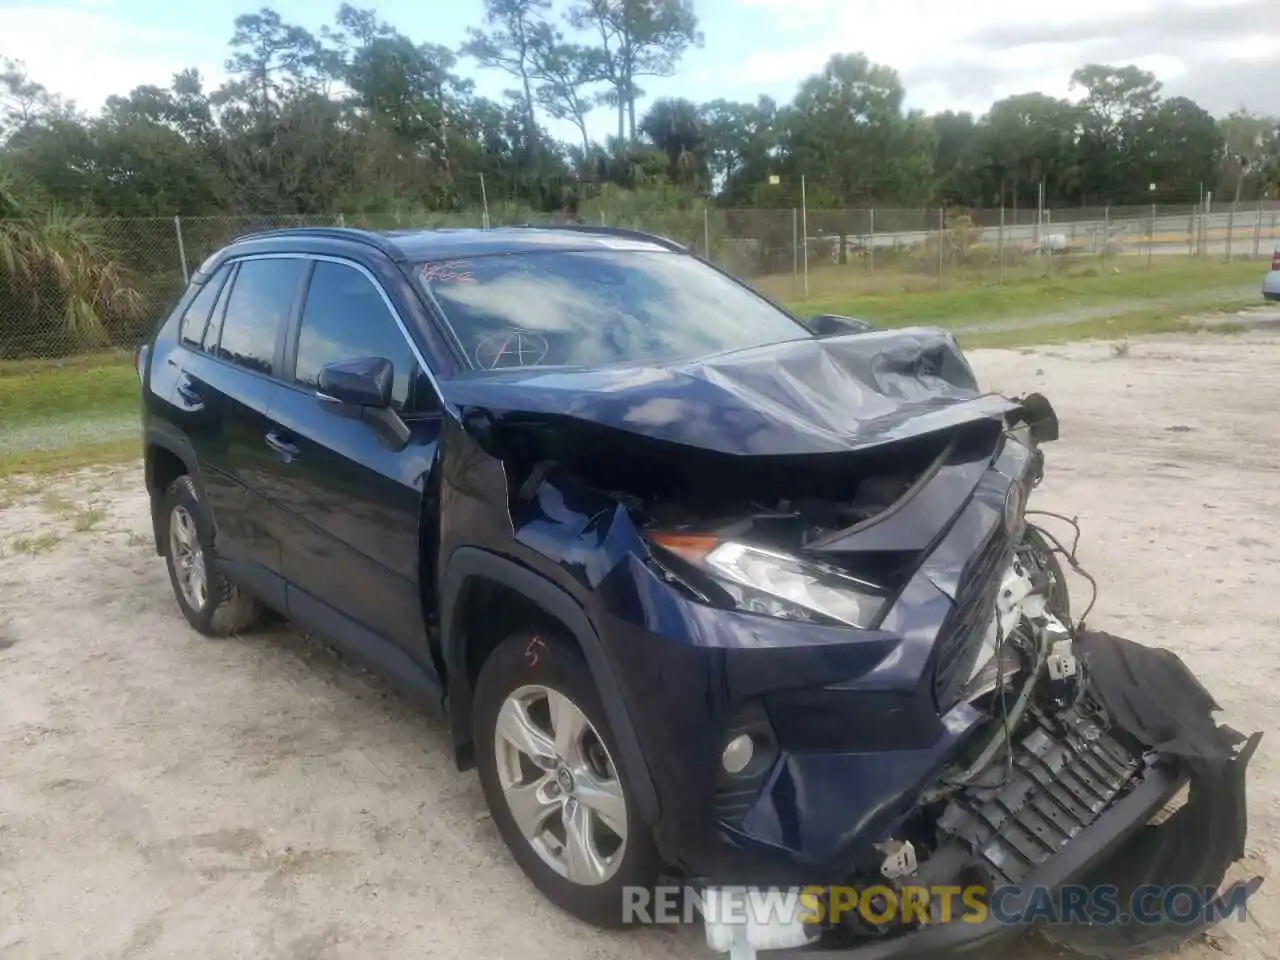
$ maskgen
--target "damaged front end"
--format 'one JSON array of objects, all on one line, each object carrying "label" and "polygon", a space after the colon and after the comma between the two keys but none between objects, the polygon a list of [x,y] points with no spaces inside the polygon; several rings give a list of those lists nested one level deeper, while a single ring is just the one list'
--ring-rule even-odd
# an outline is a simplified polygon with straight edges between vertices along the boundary
[{"label": "damaged front end", "polygon": [[[1245,848],[1244,769],[1257,744],[1212,720],[1217,705],[1174,655],[1073,624],[1060,557],[1076,558],[1028,518],[1027,500],[1045,473],[1041,444],[1057,438],[1057,421],[1045,398],[981,395],[953,339],[939,332],[905,331],[773,345],[692,364],[586,372],[521,372],[445,385],[467,437],[458,444],[500,471],[512,542],[501,549],[569,591],[590,617],[615,671],[661,807],[652,825],[663,858],[686,881],[708,887],[816,886],[878,896],[945,888],[1000,890],[1006,915],[1039,889],[1111,885],[1121,898],[1152,885],[1217,891]],[[961,951],[1018,930],[1006,922],[946,923],[935,900],[921,913],[850,910],[755,933],[708,929],[717,947],[843,949],[865,958]],[[1147,953],[1185,939],[1203,926],[1159,915],[1121,924],[1085,912],[1047,931],[1064,946],[1102,957]],[[466,484],[446,490],[455,510],[465,510]],[[1187,799],[1171,816],[1156,816],[1184,793]]]}]

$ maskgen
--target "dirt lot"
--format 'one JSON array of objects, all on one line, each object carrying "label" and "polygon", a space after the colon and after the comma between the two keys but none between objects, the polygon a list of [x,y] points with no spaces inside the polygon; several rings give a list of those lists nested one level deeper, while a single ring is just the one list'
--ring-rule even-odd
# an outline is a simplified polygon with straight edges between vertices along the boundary
[{"label": "dirt lot", "polygon": [[[172,602],[162,563],[151,554],[140,471],[126,468],[0,488],[0,957],[420,957],[621,958],[708,957],[696,929],[610,936],[589,930],[546,906],[510,862],[484,809],[476,778],[452,771],[441,728],[287,627],[222,642],[205,641],[188,628]],[[1245,336],[1142,340],[1121,357],[1107,344],[973,355],[987,387],[1008,391],[1041,389],[1056,401],[1065,437],[1049,449],[1049,477],[1035,505],[1079,514],[1086,532],[1080,556],[1104,586],[1092,623],[1177,650],[1218,696],[1238,729],[1270,731],[1251,767],[1249,872],[1273,873],[1280,860],[1280,770],[1275,733],[1280,712],[1280,618],[1274,598],[1280,590],[1280,418],[1280,338],[1259,331]],[[1280,881],[1273,877],[1260,893],[1245,924],[1230,922],[1180,957],[1280,958]],[[1021,946],[1014,956],[1041,955],[1044,948]]]}]

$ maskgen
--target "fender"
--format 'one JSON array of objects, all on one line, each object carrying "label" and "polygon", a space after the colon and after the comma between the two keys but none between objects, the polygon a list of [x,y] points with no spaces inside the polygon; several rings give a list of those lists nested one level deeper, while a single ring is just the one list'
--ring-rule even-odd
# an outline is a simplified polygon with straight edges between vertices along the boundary
[{"label": "fender", "polygon": [[476,576],[501,584],[520,593],[566,627],[580,647],[596,685],[643,819],[651,826],[657,822],[659,807],[651,775],[625,706],[617,678],[602,643],[581,606],[569,594],[545,578],[523,566],[477,547],[461,547],[454,551],[447,564],[440,595],[442,653],[449,673],[447,707],[455,749],[469,743],[471,691],[465,677],[465,641],[453,619],[459,596],[468,579]]},{"label": "fender", "polygon": [[195,451],[190,442],[185,436],[164,424],[148,423],[144,431],[143,439],[145,483],[152,500],[152,510],[153,533],[157,553],[162,553],[162,547],[156,498],[157,493],[162,497],[164,490],[157,490],[153,475],[153,461],[147,452],[153,447],[165,450],[181,460],[196,487],[197,496],[203,499],[205,495],[202,476]]}]

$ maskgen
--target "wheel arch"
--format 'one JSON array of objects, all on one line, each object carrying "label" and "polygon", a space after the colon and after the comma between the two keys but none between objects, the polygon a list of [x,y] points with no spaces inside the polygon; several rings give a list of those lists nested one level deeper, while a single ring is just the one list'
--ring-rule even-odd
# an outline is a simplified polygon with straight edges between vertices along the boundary
[{"label": "wheel arch", "polygon": [[197,467],[197,460],[194,450],[186,443],[159,431],[147,430],[144,439],[144,468],[145,484],[150,498],[155,551],[159,555],[163,555],[165,549],[159,505],[169,487],[180,475],[190,475],[199,497],[203,498],[204,493]]},{"label": "wheel arch", "polygon": [[582,607],[568,593],[539,574],[515,562],[478,548],[464,546],[451,554],[442,579],[440,594],[441,653],[448,671],[447,708],[456,761],[462,770],[472,765],[473,746],[471,717],[473,688],[468,669],[468,647],[476,635],[460,623],[460,614],[465,611],[468,592],[480,584],[493,584],[517,596],[531,611],[563,628],[581,652],[598,691],[643,819],[652,826],[658,820],[658,800],[649,769],[629,716],[615,671],[600,639]]}]

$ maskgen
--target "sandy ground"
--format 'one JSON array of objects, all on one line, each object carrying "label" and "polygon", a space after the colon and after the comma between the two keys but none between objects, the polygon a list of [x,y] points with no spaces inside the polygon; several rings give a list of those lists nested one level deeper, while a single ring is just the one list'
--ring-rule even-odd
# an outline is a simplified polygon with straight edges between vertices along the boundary
[{"label": "sandy ground", "polygon": [[[189,629],[172,602],[162,562],[151,553],[140,471],[132,467],[0,487],[0,957],[54,957],[482,957],[561,960],[709,957],[695,928],[607,936],[584,927],[548,906],[518,874],[488,820],[475,776],[452,771],[441,727],[285,626],[233,640],[208,641]],[[1034,505],[1079,514],[1085,533],[1080,556],[1104,586],[1092,623],[1177,650],[1218,696],[1238,729],[1275,731],[1280,713],[1280,619],[1274,599],[1280,586],[1280,484],[1280,340],[1274,332],[1134,341],[1125,356],[1108,343],[973,355],[986,386],[1007,391],[1044,390],[1057,404],[1065,436],[1048,450],[1049,476]],[[1249,872],[1273,873],[1280,860],[1280,769],[1275,739],[1265,740],[1250,769]],[[1229,922],[1179,957],[1280,958],[1280,882],[1272,879],[1255,899],[1247,922]],[[1041,956],[1046,948],[1023,944],[1008,956]]]}]

